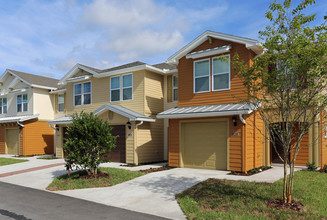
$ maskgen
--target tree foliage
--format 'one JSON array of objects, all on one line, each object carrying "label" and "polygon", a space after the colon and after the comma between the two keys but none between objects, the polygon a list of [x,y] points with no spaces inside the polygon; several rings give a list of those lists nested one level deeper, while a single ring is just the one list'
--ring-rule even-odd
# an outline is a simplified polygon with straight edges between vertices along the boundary
[{"label": "tree foliage", "polygon": [[[301,141],[303,137],[308,131],[310,127],[317,126],[322,117],[321,113],[325,110],[327,103],[327,73],[326,69],[327,65],[327,38],[325,22],[323,17],[320,25],[311,25],[317,19],[315,14],[309,15],[305,15],[305,10],[312,5],[315,4],[315,0],[305,0],[294,7],[292,0],[284,0],[282,3],[275,1],[271,3],[265,15],[270,23],[265,29],[259,32],[260,38],[263,42],[264,53],[254,59],[253,65],[249,66],[244,63],[236,56],[234,59],[234,66],[235,70],[243,80],[245,85],[249,92],[248,101],[255,105],[264,123],[265,131],[261,131],[265,138],[270,142],[284,164],[284,184],[283,199],[284,203],[290,203],[292,199],[294,168],[295,162],[301,146]],[[283,155],[279,154],[276,148],[278,144],[282,145],[283,151]],[[287,179],[287,169],[288,165],[290,174],[289,179]]]},{"label": "tree foliage", "polygon": [[97,173],[97,169],[100,163],[105,162],[104,157],[106,153],[115,147],[116,141],[117,136],[110,135],[112,128],[107,121],[103,121],[97,117],[92,113],[81,112],[80,114],[75,113],[72,117],[72,125],[67,128],[67,135],[70,137],[66,139],[64,146],[64,150],[67,155],[65,160],[67,164],[66,165],[68,168],[74,165],[86,170],[89,174],[96,175]]}]

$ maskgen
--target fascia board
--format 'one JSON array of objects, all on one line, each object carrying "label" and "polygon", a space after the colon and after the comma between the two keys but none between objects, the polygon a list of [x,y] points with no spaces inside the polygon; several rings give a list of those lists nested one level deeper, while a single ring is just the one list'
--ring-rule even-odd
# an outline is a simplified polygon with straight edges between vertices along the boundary
[{"label": "fascia board", "polygon": [[102,73],[93,76],[96,78],[101,78],[116,75],[126,73],[133,72],[141,70],[147,70],[155,72],[160,74],[164,74],[165,72],[162,70],[158,68],[150,66],[150,65],[145,64],[137,66],[121,69],[113,71],[110,71]]},{"label": "fascia board", "polygon": [[226,46],[228,47],[213,50],[209,51],[206,52],[206,51],[200,53],[194,54],[188,54],[186,55],[186,59],[194,59],[208,56],[221,54],[224,53],[229,52],[231,48],[231,46]]},{"label": "fascia board", "polygon": [[60,90],[50,91],[49,94],[53,94],[64,93],[66,92],[66,89],[62,89]]}]

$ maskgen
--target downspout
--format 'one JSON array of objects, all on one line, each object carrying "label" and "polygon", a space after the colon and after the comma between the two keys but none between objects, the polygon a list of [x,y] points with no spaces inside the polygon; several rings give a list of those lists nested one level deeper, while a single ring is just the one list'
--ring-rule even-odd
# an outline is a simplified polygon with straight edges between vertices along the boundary
[{"label": "downspout", "polygon": [[56,131],[56,128],[54,127],[50,124],[49,123],[49,127]]},{"label": "downspout", "polygon": [[142,122],[144,121],[140,121],[140,123],[136,124],[136,128],[144,123]]},{"label": "downspout", "polygon": [[21,124],[18,120],[16,123],[21,127],[23,128],[24,126],[25,125]]},{"label": "downspout", "polygon": [[242,114],[239,114],[239,117],[243,124],[246,124],[246,122],[244,118],[243,119]]}]

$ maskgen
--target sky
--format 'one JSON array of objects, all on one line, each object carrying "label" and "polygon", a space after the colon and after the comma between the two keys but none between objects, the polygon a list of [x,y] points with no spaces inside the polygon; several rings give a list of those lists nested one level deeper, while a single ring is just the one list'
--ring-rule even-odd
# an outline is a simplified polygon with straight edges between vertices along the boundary
[{"label": "sky", "polygon": [[[136,61],[140,61],[150,64],[165,62],[167,58],[205,31],[210,30],[249,38],[258,39],[258,31],[263,29],[268,23],[264,15],[271,1],[266,0],[131,0],[17,0],[0,0],[0,72],[4,73],[6,69],[11,69],[60,79],[77,63],[91,66],[96,68],[103,69]],[[317,13],[317,23],[321,23],[327,11],[327,1],[317,0],[317,3],[308,9],[307,13]]]}]

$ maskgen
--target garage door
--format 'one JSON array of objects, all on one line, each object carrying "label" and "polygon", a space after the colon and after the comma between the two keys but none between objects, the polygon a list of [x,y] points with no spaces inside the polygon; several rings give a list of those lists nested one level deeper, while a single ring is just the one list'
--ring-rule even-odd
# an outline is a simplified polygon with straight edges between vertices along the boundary
[{"label": "garage door", "polygon": [[113,128],[111,132],[113,136],[119,135],[119,136],[116,140],[116,147],[109,152],[108,159],[112,162],[120,162],[125,163],[126,161],[126,155],[125,157],[126,152],[126,148],[125,129],[125,125],[118,125],[116,126],[112,126]]},{"label": "garage door", "polygon": [[210,169],[227,170],[227,131],[228,121],[211,121],[209,122],[198,122],[182,123],[181,126],[181,158],[182,156],[181,165],[182,167],[197,168]]},{"label": "garage door", "polygon": [[6,129],[6,139],[7,153],[10,154],[19,155],[19,129]]}]

